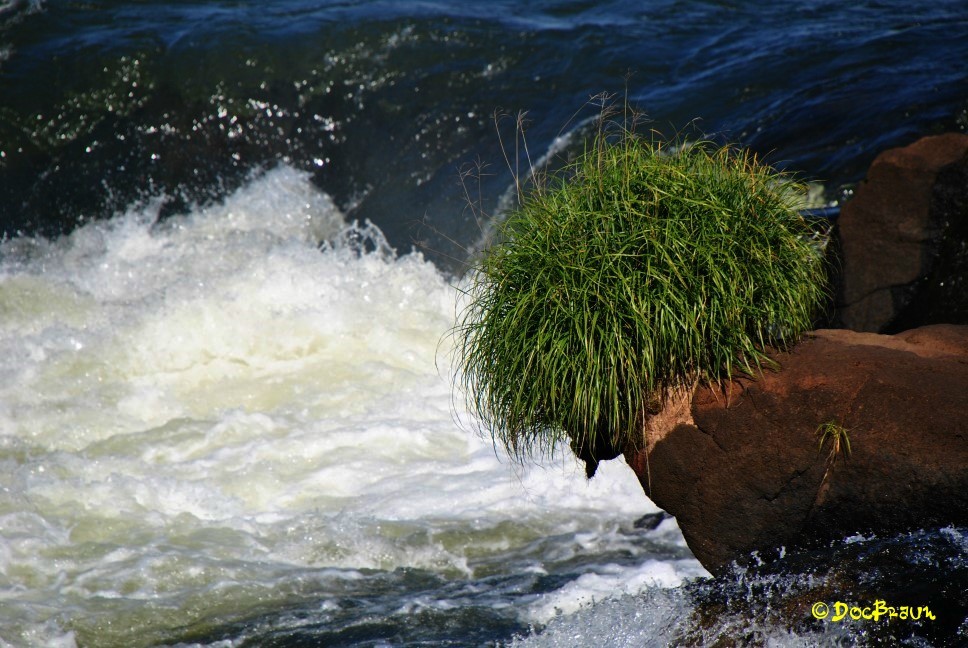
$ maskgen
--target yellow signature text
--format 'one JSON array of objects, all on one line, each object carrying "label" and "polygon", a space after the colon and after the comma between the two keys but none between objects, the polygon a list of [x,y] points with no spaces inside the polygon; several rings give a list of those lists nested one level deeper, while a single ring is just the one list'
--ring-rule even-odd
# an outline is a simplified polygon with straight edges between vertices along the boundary
[{"label": "yellow signature text", "polygon": [[824,602],[817,602],[812,605],[811,612],[816,619],[823,620],[827,619],[831,622],[841,622],[848,618],[855,621],[864,620],[878,621],[882,619],[918,620],[923,619],[935,621],[936,617],[927,606],[889,606],[886,601],[877,599],[872,605],[863,606],[850,604],[840,601],[834,602],[832,606]]}]

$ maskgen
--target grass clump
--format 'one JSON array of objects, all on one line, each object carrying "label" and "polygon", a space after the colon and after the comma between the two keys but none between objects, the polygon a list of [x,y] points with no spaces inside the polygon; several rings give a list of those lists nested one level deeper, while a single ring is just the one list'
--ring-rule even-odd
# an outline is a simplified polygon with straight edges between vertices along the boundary
[{"label": "grass clump", "polygon": [[820,439],[818,452],[822,452],[824,446],[828,439],[832,440],[828,458],[828,464],[832,464],[836,459],[836,457],[842,453],[845,458],[849,458],[851,451],[847,428],[833,420],[819,424],[816,431],[817,435]]},{"label": "grass clump", "polygon": [[765,350],[794,340],[809,327],[825,296],[826,271],[810,225],[798,214],[800,185],[741,150],[705,142],[673,147],[619,128],[614,133],[603,127],[574,162],[531,187],[500,227],[497,240],[482,256],[474,269],[468,304],[455,330],[461,384],[486,429],[515,456],[526,458],[568,439],[579,457],[610,458],[640,433],[644,415],[672,389],[698,380],[719,381],[739,371],[753,374],[767,359]]}]

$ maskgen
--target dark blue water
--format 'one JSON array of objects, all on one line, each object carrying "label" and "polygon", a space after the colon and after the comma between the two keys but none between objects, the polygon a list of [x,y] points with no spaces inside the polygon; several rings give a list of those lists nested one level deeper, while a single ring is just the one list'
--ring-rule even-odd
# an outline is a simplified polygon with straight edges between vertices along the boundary
[{"label": "dark blue water", "polygon": [[467,205],[460,173],[486,164],[483,180],[465,182],[488,214],[511,180],[500,146],[513,150],[515,116],[526,112],[528,150],[536,160],[558,136],[595,112],[588,99],[604,93],[626,98],[669,137],[688,129],[750,147],[772,163],[824,183],[832,201],[844,185],[857,181],[877,152],[927,134],[968,128],[968,5],[962,0],[764,3],[687,1],[389,2],[149,2],[4,1],[0,6],[0,221],[2,232],[61,234],[87,219],[107,216],[147,195],[166,195],[165,214],[186,211],[191,204],[219,198],[258,170],[283,162],[313,172],[313,178],[351,218],[375,221],[398,249],[422,248],[443,267],[458,268],[466,246],[478,233],[478,224]]},{"label": "dark blue water", "polygon": [[[9,238],[56,237],[92,220],[116,219],[132,205],[157,204],[163,220],[220,200],[277,166],[306,172],[350,220],[373,221],[400,252],[418,248],[443,271],[457,274],[513,181],[514,171],[580,144],[581,126],[597,113],[603,94],[642,110],[652,127],[669,137],[699,134],[749,147],[773,164],[824,184],[826,201],[841,201],[878,152],[933,133],[968,130],[968,2],[951,0],[757,3],[720,1],[318,1],[245,2],[0,0],[0,233]],[[636,572],[646,555],[661,568],[683,559],[683,546],[658,540],[629,520],[605,550],[582,546],[581,558],[562,558],[559,540],[533,541],[527,548],[548,571],[537,575],[498,559],[470,579],[418,568],[368,569],[317,591],[298,579],[278,585],[298,592],[289,603],[200,614],[165,633],[164,645],[259,646],[551,645],[959,645],[968,635],[963,592],[967,573],[964,529],[934,529],[895,538],[853,539],[827,552],[789,558],[778,565],[667,589],[639,587],[636,595],[596,604],[533,629],[517,612],[522,602],[574,587],[594,592],[597,582]],[[937,623],[833,625],[810,618],[801,606],[838,596],[859,604],[881,597],[898,604],[930,605],[942,615]],[[37,613],[55,637],[85,626],[86,609]],[[47,609],[38,590],[15,593],[25,610]],[[0,529],[0,559],[13,539],[24,547],[23,532]],[[96,634],[80,631],[64,640],[97,645]],[[92,601],[109,618],[107,601]],[[72,406],[84,401],[82,384]]]}]

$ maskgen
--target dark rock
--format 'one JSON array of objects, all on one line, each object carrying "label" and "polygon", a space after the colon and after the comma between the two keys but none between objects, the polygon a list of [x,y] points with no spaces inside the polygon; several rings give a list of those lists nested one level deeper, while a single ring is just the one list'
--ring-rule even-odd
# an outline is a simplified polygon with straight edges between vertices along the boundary
[{"label": "dark rock", "polygon": [[672,517],[662,510],[657,512],[644,515],[635,521],[633,527],[637,529],[650,530],[654,530],[665,520]]},{"label": "dark rock", "polygon": [[968,154],[959,161],[945,167],[938,173],[932,197],[931,214],[940,227],[940,234],[927,250],[926,274],[896,300],[900,310],[882,332],[895,333],[927,324],[946,323],[968,324]]},{"label": "dark rock", "polygon": [[[968,524],[968,326],[932,326],[892,336],[837,330],[815,331],[788,352],[775,356],[782,368],[751,379],[737,379],[720,388],[701,386],[671,398],[662,413],[649,419],[639,448],[628,448],[625,455],[651,500],[676,518],[689,547],[706,568],[720,574],[733,562],[746,563],[756,551],[763,560],[784,548],[808,548],[840,540],[857,533],[893,534],[921,528]],[[822,441],[818,426],[832,421],[848,430],[838,450],[832,435]]]},{"label": "dark rock", "polygon": [[958,301],[968,301],[968,278],[962,274],[968,267],[964,247],[968,242],[964,236],[968,221],[968,135],[951,133],[924,138],[906,147],[885,151],[875,159],[854,197],[843,206],[838,224],[842,258],[839,321],[852,330],[878,332],[931,322],[966,322],[959,310],[950,313],[950,294],[959,295]]},{"label": "dark rock", "polygon": [[599,430],[598,434],[594,435],[591,440],[583,437],[572,439],[570,445],[572,451],[585,465],[585,471],[587,480],[593,478],[601,461],[613,459],[623,454],[624,449],[621,444],[616,444],[611,434],[604,430]]},{"label": "dark rock", "polygon": [[[968,562],[965,558],[964,538],[968,528],[946,528],[885,537],[855,539],[812,550],[791,552],[776,561],[730,570],[712,579],[698,579],[683,586],[693,602],[687,633],[669,644],[679,646],[773,646],[756,628],[783,628],[804,642],[825,646],[883,647],[906,646],[964,646],[968,628],[964,593],[968,591]],[[852,620],[849,615],[837,621],[847,607],[877,610],[876,601],[882,601],[881,618]],[[817,619],[813,607],[818,603],[826,605],[825,618]],[[902,606],[908,606],[908,619],[902,619]],[[888,607],[894,608],[896,617],[890,619]]]}]

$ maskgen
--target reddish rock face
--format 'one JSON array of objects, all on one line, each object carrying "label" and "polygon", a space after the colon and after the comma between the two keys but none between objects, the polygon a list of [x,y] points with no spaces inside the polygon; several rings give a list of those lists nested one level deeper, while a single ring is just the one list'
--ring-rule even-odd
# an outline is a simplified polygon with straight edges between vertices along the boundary
[{"label": "reddish rock face", "polygon": [[[675,517],[694,555],[713,573],[721,572],[734,561],[746,562],[755,551],[765,558],[780,549],[830,544],[856,533],[890,534],[927,527],[968,524],[968,326],[941,325],[916,329],[894,336],[827,330],[816,331],[787,353],[776,355],[782,370],[766,372],[756,380],[736,379],[722,390],[706,387],[693,389],[690,407],[674,400],[662,425],[648,425],[640,449],[630,448],[624,453],[650,499]],[[818,426],[831,421],[848,429],[838,451],[829,435],[822,446]]]},{"label": "reddish rock face", "polygon": [[[844,205],[838,223],[842,260],[842,278],[839,317],[845,328],[861,331],[882,331],[911,300],[917,288],[913,284],[931,271],[937,251],[938,240],[945,222],[953,218],[968,218],[965,214],[937,213],[954,209],[959,212],[968,201],[968,186],[961,185],[960,180],[965,174],[953,174],[957,187],[938,187],[939,176],[951,165],[968,166],[968,135],[950,133],[943,135],[924,138],[906,147],[885,151],[875,159],[853,198]],[[938,192],[947,194],[938,200]]]}]

